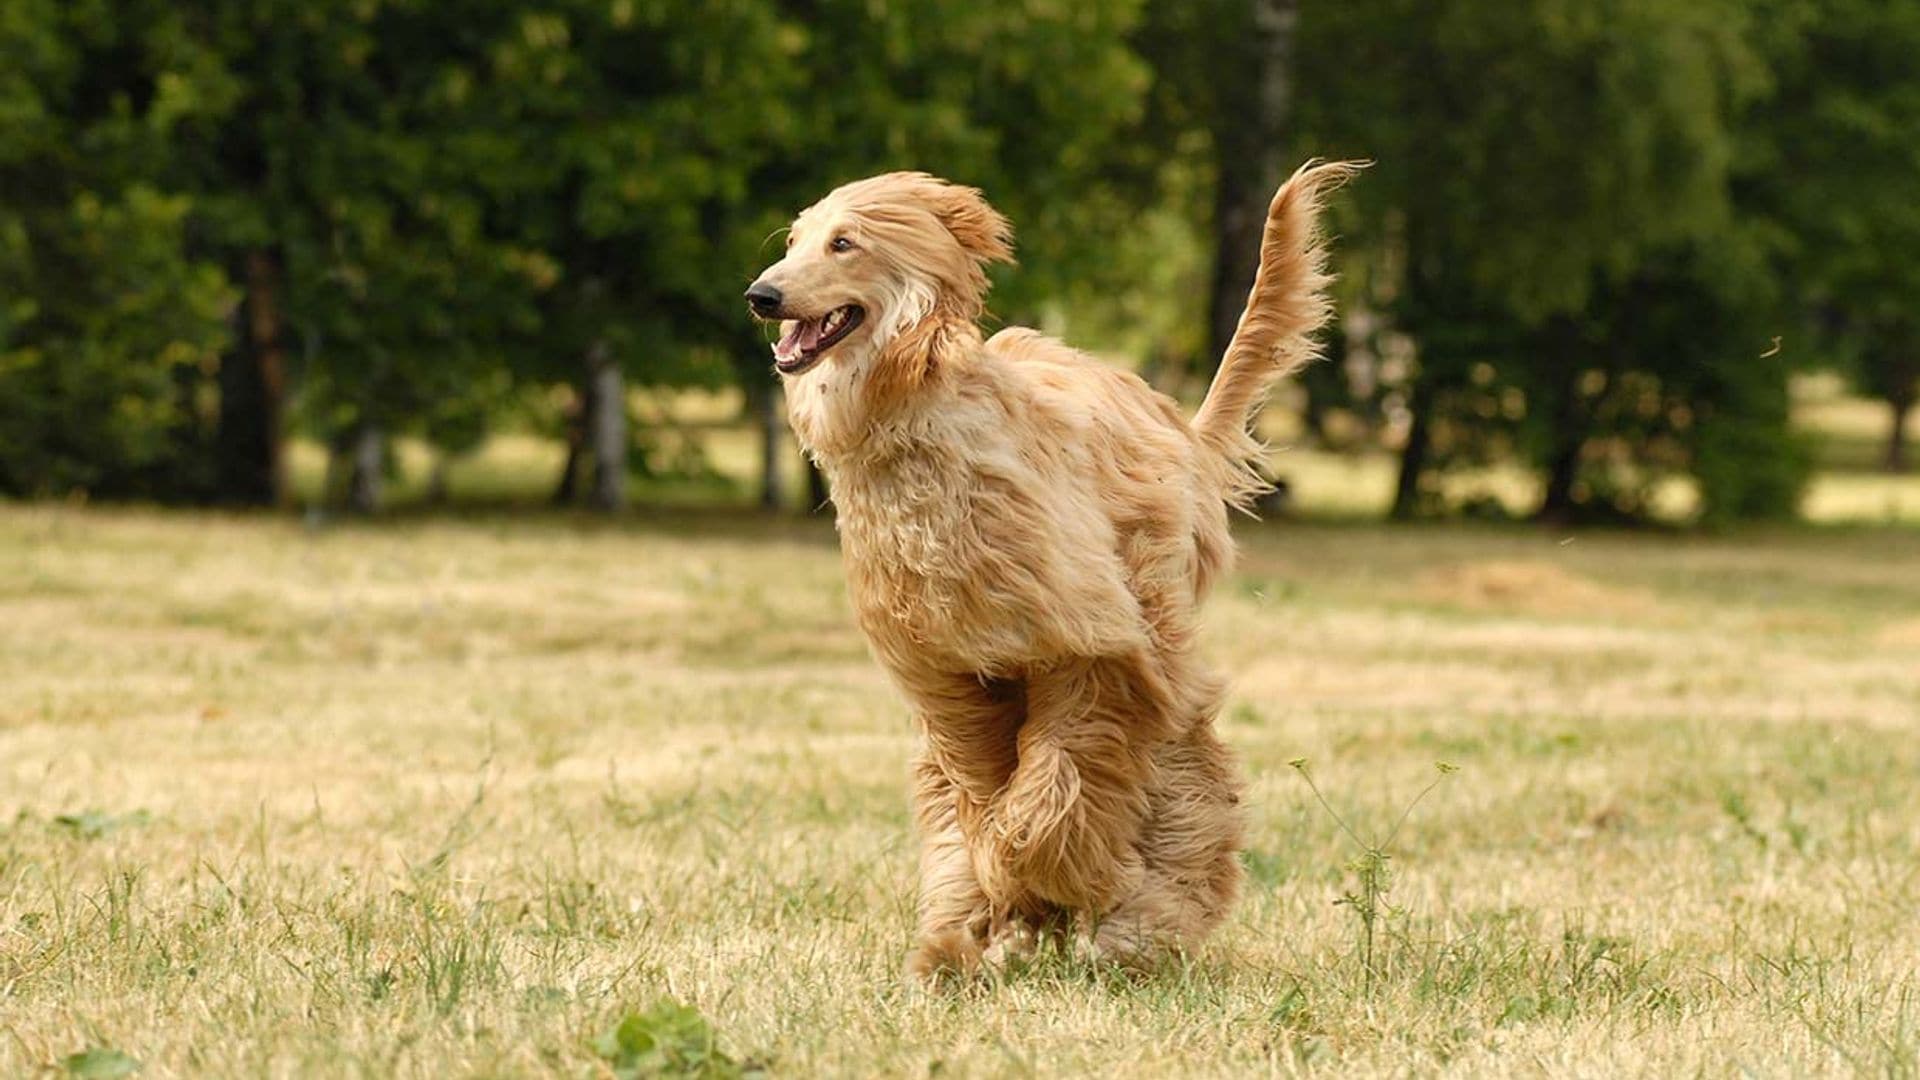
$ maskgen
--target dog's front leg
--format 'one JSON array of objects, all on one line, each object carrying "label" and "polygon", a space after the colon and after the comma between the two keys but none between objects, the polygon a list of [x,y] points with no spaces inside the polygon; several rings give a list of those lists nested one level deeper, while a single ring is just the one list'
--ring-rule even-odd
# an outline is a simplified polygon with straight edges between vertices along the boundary
[{"label": "dog's front leg", "polygon": [[943,975],[967,975],[978,969],[992,920],[991,905],[976,877],[968,842],[960,824],[956,787],[936,760],[924,753],[914,765],[915,787],[913,796],[920,843],[917,943],[907,962],[909,976],[930,980]]},{"label": "dog's front leg", "polygon": [[985,951],[1001,929],[1015,898],[995,890],[996,881],[982,881],[979,837],[987,804],[1007,781],[1014,763],[1014,734],[1025,706],[1017,687],[971,676],[921,672],[904,673],[900,679],[915,707],[927,742],[914,765],[914,807],[921,840],[918,943],[908,961],[909,974],[927,979],[944,973],[966,974],[978,969]]}]

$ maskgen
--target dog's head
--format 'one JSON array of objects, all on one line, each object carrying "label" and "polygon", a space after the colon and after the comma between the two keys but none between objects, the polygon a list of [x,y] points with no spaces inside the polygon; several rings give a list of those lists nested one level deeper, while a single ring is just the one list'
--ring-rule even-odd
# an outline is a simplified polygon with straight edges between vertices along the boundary
[{"label": "dog's head", "polygon": [[979,317],[987,285],[984,264],[1012,259],[1010,224],[975,189],[948,183],[923,173],[901,172],[881,175],[842,186],[799,215],[788,233],[786,255],[763,273],[745,293],[752,313],[763,320],[780,320],[783,335],[773,349],[778,372],[787,377],[799,376],[827,358],[872,355],[884,350],[894,338],[935,313],[972,320]]}]

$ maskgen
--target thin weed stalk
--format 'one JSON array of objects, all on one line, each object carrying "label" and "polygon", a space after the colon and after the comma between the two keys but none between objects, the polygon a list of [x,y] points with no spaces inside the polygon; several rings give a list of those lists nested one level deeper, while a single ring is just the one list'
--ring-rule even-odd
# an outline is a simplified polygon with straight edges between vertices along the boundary
[{"label": "thin weed stalk", "polygon": [[1371,997],[1378,972],[1375,943],[1377,927],[1382,916],[1392,910],[1384,899],[1392,887],[1391,846],[1413,811],[1457,766],[1442,762],[1436,764],[1438,775],[1407,804],[1383,840],[1374,841],[1363,838],[1332,805],[1314,780],[1305,758],[1296,758],[1288,763],[1303,777],[1317,801],[1359,851],[1345,866],[1356,878],[1357,887],[1346,891],[1334,902],[1338,906],[1346,906],[1356,914],[1360,928],[1359,951],[1362,965],[1364,994]]}]

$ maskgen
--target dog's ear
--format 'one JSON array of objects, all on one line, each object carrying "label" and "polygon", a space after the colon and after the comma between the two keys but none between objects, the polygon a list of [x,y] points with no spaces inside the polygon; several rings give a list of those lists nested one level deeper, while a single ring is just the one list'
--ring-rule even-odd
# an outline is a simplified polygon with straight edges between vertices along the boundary
[{"label": "dog's ear", "polygon": [[936,216],[969,255],[982,264],[997,262],[1014,263],[1012,225],[988,203],[978,188],[942,182],[933,208]]}]

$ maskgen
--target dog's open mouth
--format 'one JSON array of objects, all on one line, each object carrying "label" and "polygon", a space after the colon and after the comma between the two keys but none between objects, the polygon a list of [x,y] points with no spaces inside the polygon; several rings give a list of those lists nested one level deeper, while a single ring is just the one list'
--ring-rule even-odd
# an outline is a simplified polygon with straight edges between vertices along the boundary
[{"label": "dog's open mouth", "polygon": [[777,369],[781,374],[792,375],[805,371],[816,363],[824,352],[843,339],[862,323],[864,310],[856,305],[847,305],[833,310],[818,318],[793,320],[791,326],[773,348]]}]

